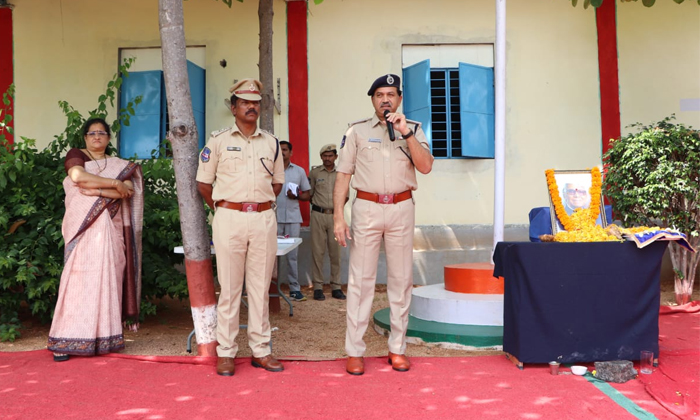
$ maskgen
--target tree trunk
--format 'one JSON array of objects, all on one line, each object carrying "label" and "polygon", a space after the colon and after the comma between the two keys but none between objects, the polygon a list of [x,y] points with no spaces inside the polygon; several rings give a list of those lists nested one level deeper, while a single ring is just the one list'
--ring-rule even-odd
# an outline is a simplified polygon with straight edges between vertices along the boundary
[{"label": "tree trunk", "polygon": [[259,19],[259,77],[262,84],[263,84],[261,108],[260,127],[274,135],[274,91],[273,68],[272,42],[273,36],[273,18],[274,14],[273,5],[273,0],[259,0],[259,7],[258,11]]},{"label": "tree trunk", "polygon": [[680,305],[690,302],[695,278],[697,273],[698,264],[700,264],[700,238],[689,237],[688,243],[699,252],[692,253],[687,250],[676,243],[672,241],[669,246],[669,251],[674,272],[674,290],[676,303]]},{"label": "tree trunk", "polygon": [[197,190],[195,178],[198,165],[198,135],[192,108],[186,61],[186,49],[184,29],[184,18],[182,0],[159,0],[159,22],[162,50],[162,58],[170,126],[168,137],[172,144],[174,170],[176,181],[181,226],[185,257],[185,266],[192,312],[196,332],[199,356],[216,356],[216,307],[210,246],[206,224],[206,216],[201,197]]}]

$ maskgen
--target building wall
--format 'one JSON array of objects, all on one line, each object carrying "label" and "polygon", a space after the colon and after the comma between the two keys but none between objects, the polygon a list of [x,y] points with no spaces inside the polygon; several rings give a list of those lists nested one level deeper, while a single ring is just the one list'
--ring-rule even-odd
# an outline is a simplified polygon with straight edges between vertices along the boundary
[{"label": "building wall", "polygon": [[[573,9],[568,3],[509,2],[507,24],[508,68],[506,162],[506,223],[526,223],[531,207],[548,205],[544,173],[546,168],[577,169],[591,167],[600,163],[600,127],[595,16],[592,10]],[[403,1],[400,8],[392,8],[392,18],[377,14],[372,0],[357,0],[352,2],[324,2],[317,6],[309,5],[310,104],[329,104],[310,112],[311,151],[330,141],[340,142],[349,122],[370,116],[373,110],[366,93],[374,78],[389,72],[400,74],[402,67],[402,44],[495,43],[495,8],[493,0],[427,2],[415,0]],[[436,160],[431,174],[418,177],[416,224],[491,224],[493,219],[494,160]],[[570,35],[552,36],[553,32]],[[320,161],[312,156],[312,163]]]},{"label": "building wall", "polygon": [[[587,169],[602,162],[596,26],[594,9],[572,8],[568,2],[508,2],[507,41],[506,224],[526,224],[530,208],[548,205],[544,169]],[[388,72],[401,73],[403,45],[464,43],[491,44],[495,43],[495,9],[494,0],[445,0],[438,2],[408,0],[384,8],[392,13],[380,13],[372,0],[309,2],[308,40],[310,163],[321,164],[317,151],[324,143],[340,142],[349,122],[370,116],[373,108],[365,92],[375,78]],[[64,128],[65,120],[56,103],[63,99],[84,113],[95,107],[96,100],[116,70],[119,48],[159,47],[157,2],[133,0],[114,2],[87,0],[13,0],[15,80],[17,88],[15,118],[17,136],[35,138],[42,147]],[[700,127],[700,112],[680,110],[680,99],[699,98],[700,34],[697,3],[687,1],[681,5],[662,1],[648,9],[637,3],[618,4],[622,125],[637,121],[651,122],[675,112],[680,120]],[[232,125],[232,117],[223,104],[233,79],[257,77],[258,37],[257,1],[234,2],[231,10],[219,1],[185,1],[185,28],[188,46],[204,46],[207,75],[207,132]],[[416,224],[426,226],[453,225],[492,225],[494,160],[456,159],[436,161],[431,175],[419,175]],[[275,116],[275,132],[282,139],[288,138],[287,56],[286,2],[275,0],[274,37],[274,78],[281,78],[281,115]],[[226,69],[218,65],[221,59],[228,61]]]},{"label": "building wall", "polygon": [[[13,0],[15,46],[16,122],[18,135],[36,139],[38,147],[44,146],[65,128],[65,118],[57,106],[58,100],[65,100],[84,114],[95,108],[97,97],[104,92],[107,83],[117,71],[119,48],[160,47],[157,1],[126,0],[115,2],[84,0]],[[248,77],[258,77],[258,27],[257,2],[247,1],[242,3],[234,1],[231,10],[220,1],[184,1],[186,43],[190,46],[204,46],[207,75],[206,131],[211,132],[232,124],[232,116],[222,101],[230,95],[228,90],[233,80]],[[275,2],[274,33],[274,78],[281,77],[282,97],[286,97],[287,83],[285,9],[283,0],[279,0]],[[282,114],[275,117],[275,132],[282,137],[287,133],[286,101],[282,101]],[[219,63],[224,58],[228,65],[224,69]]]},{"label": "building wall", "polygon": [[[670,1],[658,1],[652,8],[636,7],[636,3],[618,3],[617,9],[619,65],[620,75],[620,102],[622,129],[623,135],[635,130],[625,127],[638,122],[648,126],[674,113],[677,121],[700,130],[700,8],[696,2],[686,1],[679,5]],[[683,101],[686,109],[690,106],[693,110],[682,110],[681,105]]]}]

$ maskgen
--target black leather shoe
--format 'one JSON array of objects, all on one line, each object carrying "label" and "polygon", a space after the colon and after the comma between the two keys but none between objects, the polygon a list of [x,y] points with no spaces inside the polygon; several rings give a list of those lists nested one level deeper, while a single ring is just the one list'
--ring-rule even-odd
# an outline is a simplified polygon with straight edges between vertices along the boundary
[{"label": "black leather shoe", "polygon": [[346,297],[342,290],[338,289],[339,290],[333,290],[332,293],[332,297],[336,299],[342,300],[346,300]]},{"label": "black leather shoe", "polygon": [[322,301],[325,300],[325,296],[322,290],[314,290],[314,294],[313,299],[318,301]]},{"label": "black leather shoe", "polygon": [[64,354],[54,353],[53,356],[54,361],[56,362],[60,362],[69,360],[69,356],[68,354]]}]

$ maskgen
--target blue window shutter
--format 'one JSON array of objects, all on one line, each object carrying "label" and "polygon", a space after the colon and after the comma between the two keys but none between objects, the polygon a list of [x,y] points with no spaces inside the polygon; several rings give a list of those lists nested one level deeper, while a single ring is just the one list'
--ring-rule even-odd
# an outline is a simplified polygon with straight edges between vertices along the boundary
[{"label": "blue window shutter", "polygon": [[460,94],[462,149],[462,156],[466,157],[487,158],[494,158],[495,121],[494,116],[494,81],[493,68],[485,67],[463,63],[459,63]]},{"label": "blue window shutter", "polygon": [[121,106],[124,107],[138,96],[142,96],[142,102],[135,109],[135,114],[130,117],[129,126],[122,125],[119,140],[119,156],[126,158],[137,157],[143,159],[150,158],[153,150],[158,151],[161,140],[161,109],[163,96],[162,83],[162,71],[145,71],[143,72],[130,72],[128,77],[124,77],[121,89],[120,98]]},{"label": "blue window shutter", "polygon": [[431,128],[431,102],[430,79],[430,60],[425,60],[403,69],[404,97],[403,107],[406,117],[422,123],[422,128],[425,134],[429,145],[432,141]]},{"label": "blue window shutter", "polygon": [[205,89],[206,71],[188,60],[187,65],[189,84],[191,94],[194,117],[198,132],[199,140],[198,138],[199,149],[203,149],[205,142],[205,102],[206,98],[205,93]]}]

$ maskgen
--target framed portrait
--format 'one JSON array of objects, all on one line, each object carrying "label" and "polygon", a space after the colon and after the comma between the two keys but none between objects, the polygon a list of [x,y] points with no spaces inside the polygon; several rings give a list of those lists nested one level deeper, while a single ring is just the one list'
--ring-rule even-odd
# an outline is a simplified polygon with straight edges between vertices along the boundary
[{"label": "framed portrait", "polygon": [[607,223],[602,193],[598,203],[591,203],[591,194],[590,190],[592,183],[592,176],[591,171],[585,170],[554,170],[554,178],[556,182],[558,197],[552,197],[552,192],[548,190],[552,229],[552,233],[555,234],[565,230],[555,211],[554,200],[560,200],[567,214],[570,215],[578,208],[588,209],[593,205],[599,206],[600,210],[598,218],[596,220],[596,224],[604,228],[606,227]]}]

